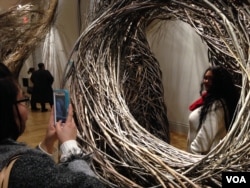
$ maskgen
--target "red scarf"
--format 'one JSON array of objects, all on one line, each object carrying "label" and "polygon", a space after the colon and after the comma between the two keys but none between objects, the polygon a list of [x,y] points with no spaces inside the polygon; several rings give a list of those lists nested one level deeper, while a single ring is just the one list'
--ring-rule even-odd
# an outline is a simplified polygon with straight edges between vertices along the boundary
[{"label": "red scarf", "polygon": [[199,107],[203,105],[204,101],[204,97],[205,98],[207,94],[205,91],[200,98],[195,101],[189,106],[189,110],[192,111]]}]

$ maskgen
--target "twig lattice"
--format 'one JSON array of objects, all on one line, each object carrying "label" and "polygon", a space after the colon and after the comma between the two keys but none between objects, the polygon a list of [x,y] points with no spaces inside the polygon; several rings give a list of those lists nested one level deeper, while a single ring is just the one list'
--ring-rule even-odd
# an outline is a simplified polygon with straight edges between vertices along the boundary
[{"label": "twig lattice", "polygon": [[[219,0],[215,1],[177,0],[168,1],[142,0],[133,1],[129,0],[121,1],[105,1],[106,8],[95,12],[97,16],[83,32],[75,46],[75,50],[70,58],[74,60],[69,68],[64,80],[70,82],[73,103],[76,110],[76,117],[79,127],[79,137],[85,150],[95,152],[93,167],[102,179],[111,187],[176,187],[221,186],[221,172],[226,170],[231,171],[249,171],[249,138],[248,134],[249,128],[249,75],[248,71],[249,61],[249,4],[239,1]],[[168,126],[163,97],[163,90],[161,82],[161,72],[157,61],[151,52],[145,36],[145,29],[152,21],[157,19],[172,20],[179,19],[190,24],[207,44],[209,48],[209,56],[211,63],[219,63],[231,71],[237,79],[242,78],[239,82],[243,86],[241,98],[235,120],[229,133],[221,144],[206,156],[192,155],[179,150],[164,142],[161,135],[157,138],[155,132],[147,127],[160,127],[162,131],[168,132]]]},{"label": "twig lattice", "polygon": [[[249,156],[250,150],[249,143],[249,104],[250,100],[249,83],[249,36],[250,18],[248,1],[226,0],[168,0],[117,0],[99,1],[103,6],[95,12],[89,25],[83,32],[76,44],[70,59],[75,61],[68,66],[63,84],[69,84],[77,122],[79,129],[79,138],[83,149],[87,152],[94,152],[93,168],[102,180],[111,187],[192,187],[221,186],[221,171],[249,171]],[[149,48],[145,34],[145,29],[152,21],[157,19],[172,20],[179,19],[190,24],[207,44],[209,48],[209,57],[212,63],[219,63],[229,69],[237,79],[237,84],[242,88],[236,118],[229,133],[217,148],[205,156],[193,155],[177,149],[168,144],[169,140],[169,133],[161,81],[161,73],[159,65]],[[16,18],[27,14],[26,9],[20,10],[13,9],[0,15],[1,29],[1,51],[0,57],[17,76],[24,61],[31,52],[33,47],[42,39],[52,23],[57,0],[51,0],[48,12],[43,9],[34,10],[34,14],[45,18],[26,26],[19,23]]]}]

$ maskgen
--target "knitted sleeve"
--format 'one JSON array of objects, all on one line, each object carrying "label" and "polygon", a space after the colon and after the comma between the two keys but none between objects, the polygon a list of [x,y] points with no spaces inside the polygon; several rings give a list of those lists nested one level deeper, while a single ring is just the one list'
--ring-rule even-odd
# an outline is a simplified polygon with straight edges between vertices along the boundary
[{"label": "knitted sleeve", "polygon": [[104,185],[95,177],[89,175],[79,169],[75,171],[69,166],[72,165],[81,166],[83,169],[87,165],[85,160],[80,159],[69,161],[67,165],[63,165],[57,164],[51,159],[51,157],[41,152],[30,153],[24,154],[15,162],[10,175],[9,183],[9,187],[23,187],[27,188],[31,187],[42,188],[51,188],[49,187],[58,188],[73,188],[71,187],[78,188],[87,188],[104,187]]}]

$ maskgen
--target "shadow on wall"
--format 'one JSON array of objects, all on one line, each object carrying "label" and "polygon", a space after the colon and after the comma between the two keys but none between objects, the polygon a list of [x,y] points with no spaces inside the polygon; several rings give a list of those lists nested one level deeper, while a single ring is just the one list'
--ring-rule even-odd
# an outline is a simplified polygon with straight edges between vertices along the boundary
[{"label": "shadow on wall", "polygon": [[161,21],[155,20],[148,28],[147,33],[147,37],[152,51],[159,62],[162,72],[162,78],[164,89],[164,98],[167,108],[168,117],[171,130],[181,133],[187,134],[188,128],[188,117],[190,112],[188,107],[199,95],[200,84],[203,72],[209,66],[207,54],[208,46],[204,43],[203,43],[200,37],[191,26],[181,21]]}]

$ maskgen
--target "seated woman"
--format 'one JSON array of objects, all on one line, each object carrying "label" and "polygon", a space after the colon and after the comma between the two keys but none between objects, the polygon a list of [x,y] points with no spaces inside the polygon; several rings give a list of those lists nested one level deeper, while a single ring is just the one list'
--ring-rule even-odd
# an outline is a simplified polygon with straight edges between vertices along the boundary
[{"label": "seated woman", "polygon": [[217,66],[213,66],[215,67],[210,67],[205,71],[201,85],[201,91],[200,89],[201,98],[194,102],[189,108],[192,111],[189,116],[189,124],[188,141],[187,139],[188,147],[187,145],[188,152],[205,155],[217,145],[223,138],[227,133],[229,129],[239,97],[237,91],[230,74],[224,68]]},{"label": "seated woman", "polygon": [[[28,118],[28,109],[26,105],[29,100],[23,96],[21,89],[16,80],[12,77],[11,73],[3,63],[0,63],[0,145],[0,170],[2,170],[13,156],[20,155],[12,167],[8,181],[8,187],[34,187],[38,188],[53,187],[63,188],[90,187],[104,187],[103,185],[93,172],[84,158],[84,154],[77,144],[76,139],[77,133],[77,129],[73,119],[73,111],[71,105],[69,106],[67,120],[63,125],[60,121],[54,124],[53,110],[52,110],[45,137],[36,149],[30,148],[24,144],[16,141],[19,136],[24,132],[26,122]],[[58,140],[60,146],[61,158],[59,164],[56,164],[52,158],[52,153],[54,149],[54,143]]]}]

